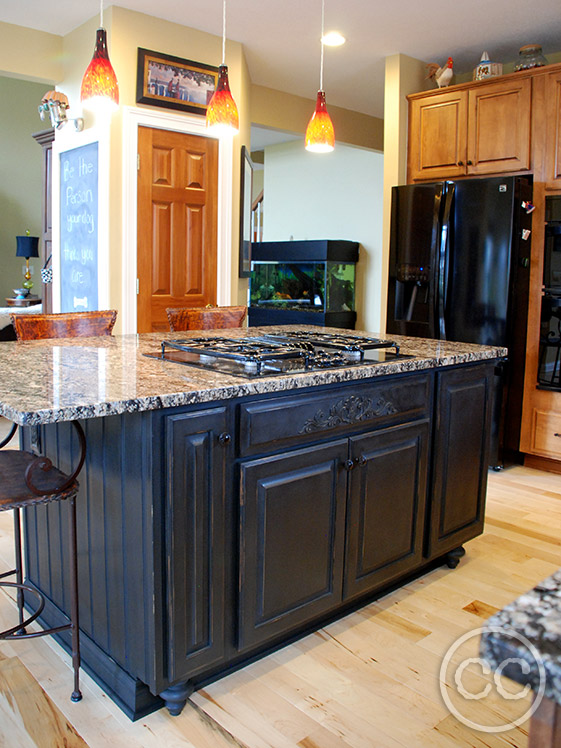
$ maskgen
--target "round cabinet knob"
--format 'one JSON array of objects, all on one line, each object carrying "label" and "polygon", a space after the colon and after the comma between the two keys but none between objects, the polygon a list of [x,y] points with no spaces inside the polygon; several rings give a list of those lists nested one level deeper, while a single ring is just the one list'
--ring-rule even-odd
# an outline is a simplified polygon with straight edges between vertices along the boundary
[{"label": "round cabinet knob", "polygon": [[348,459],[344,462],[344,466],[347,471],[349,471],[353,470],[355,466],[355,463],[353,459]]},{"label": "round cabinet knob", "polygon": [[472,165],[473,162],[471,160],[467,160],[467,164],[468,166]]},{"label": "round cabinet knob", "polygon": [[231,439],[231,435],[227,432],[223,432],[218,436],[218,440],[221,445],[226,445],[230,443]]},{"label": "round cabinet knob", "polygon": [[367,459],[364,455],[360,455],[357,460],[358,464],[360,467],[364,467],[367,463]]},{"label": "round cabinet knob", "polygon": [[459,166],[463,166],[464,164],[462,160],[459,160],[458,163]]}]

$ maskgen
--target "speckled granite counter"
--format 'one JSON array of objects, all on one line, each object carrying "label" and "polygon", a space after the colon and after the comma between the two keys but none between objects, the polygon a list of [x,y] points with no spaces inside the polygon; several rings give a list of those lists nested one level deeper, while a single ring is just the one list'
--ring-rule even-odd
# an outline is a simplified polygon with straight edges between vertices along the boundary
[{"label": "speckled granite counter", "polygon": [[[544,697],[561,705],[561,571],[558,571],[494,615],[486,623],[481,642],[481,654],[495,671],[509,658],[518,658],[528,664],[528,671],[525,675],[517,662],[503,668],[504,675],[524,685],[529,684],[535,693],[540,689],[541,679],[545,679]],[[535,649],[534,654],[524,641],[516,638],[516,634],[524,637]],[[541,660],[542,668],[534,656],[536,652]]]},{"label": "speckled granite counter", "polygon": [[[163,361],[147,358],[143,354],[159,350],[159,343],[169,332],[84,339],[61,339],[25,342],[5,342],[0,344],[0,414],[22,426],[178,406],[333,383],[364,379],[409,371],[448,366],[505,356],[507,349],[395,336],[377,336],[398,341],[402,352],[413,357],[394,362],[250,380]],[[306,329],[301,326],[241,329],[220,331],[223,336],[236,337],[255,336],[267,330]],[[208,333],[179,333],[180,337],[199,337]]]}]

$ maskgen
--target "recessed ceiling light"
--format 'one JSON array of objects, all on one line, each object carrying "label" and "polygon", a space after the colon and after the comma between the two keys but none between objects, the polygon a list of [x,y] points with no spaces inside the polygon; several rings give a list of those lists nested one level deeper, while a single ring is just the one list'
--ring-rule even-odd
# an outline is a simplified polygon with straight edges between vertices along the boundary
[{"label": "recessed ceiling light", "polygon": [[324,45],[331,46],[339,46],[345,43],[346,39],[342,34],[337,31],[332,31],[325,34],[322,39]]}]

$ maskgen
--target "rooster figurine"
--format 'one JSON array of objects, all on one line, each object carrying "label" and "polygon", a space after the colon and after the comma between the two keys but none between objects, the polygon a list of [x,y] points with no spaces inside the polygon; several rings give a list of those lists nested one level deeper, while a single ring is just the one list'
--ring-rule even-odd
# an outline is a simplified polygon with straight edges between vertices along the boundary
[{"label": "rooster figurine", "polygon": [[440,67],[435,63],[430,63],[426,66],[428,72],[427,79],[434,79],[436,82],[439,88],[448,86],[453,75],[453,58],[449,56],[446,66]]}]

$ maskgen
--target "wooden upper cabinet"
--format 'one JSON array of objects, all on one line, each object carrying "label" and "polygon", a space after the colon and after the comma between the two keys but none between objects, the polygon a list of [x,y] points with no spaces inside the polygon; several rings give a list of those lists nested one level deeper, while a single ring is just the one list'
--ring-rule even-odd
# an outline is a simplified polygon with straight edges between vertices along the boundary
[{"label": "wooden upper cabinet", "polygon": [[467,84],[444,91],[410,96],[409,155],[409,181],[415,181],[528,170],[530,165],[531,77]]},{"label": "wooden upper cabinet", "polygon": [[548,75],[546,79],[546,95],[545,100],[546,114],[545,118],[547,131],[546,139],[545,174],[546,189],[561,189],[561,72],[557,71]]},{"label": "wooden upper cabinet", "polygon": [[465,174],[465,159],[467,140],[467,91],[447,91],[430,97],[413,99],[410,103],[409,138],[409,172],[411,181],[429,179],[451,178]]},{"label": "wooden upper cabinet", "polygon": [[526,170],[530,168],[531,78],[515,80],[487,84],[469,91],[468,121],[467,174],[485,174]]}]

